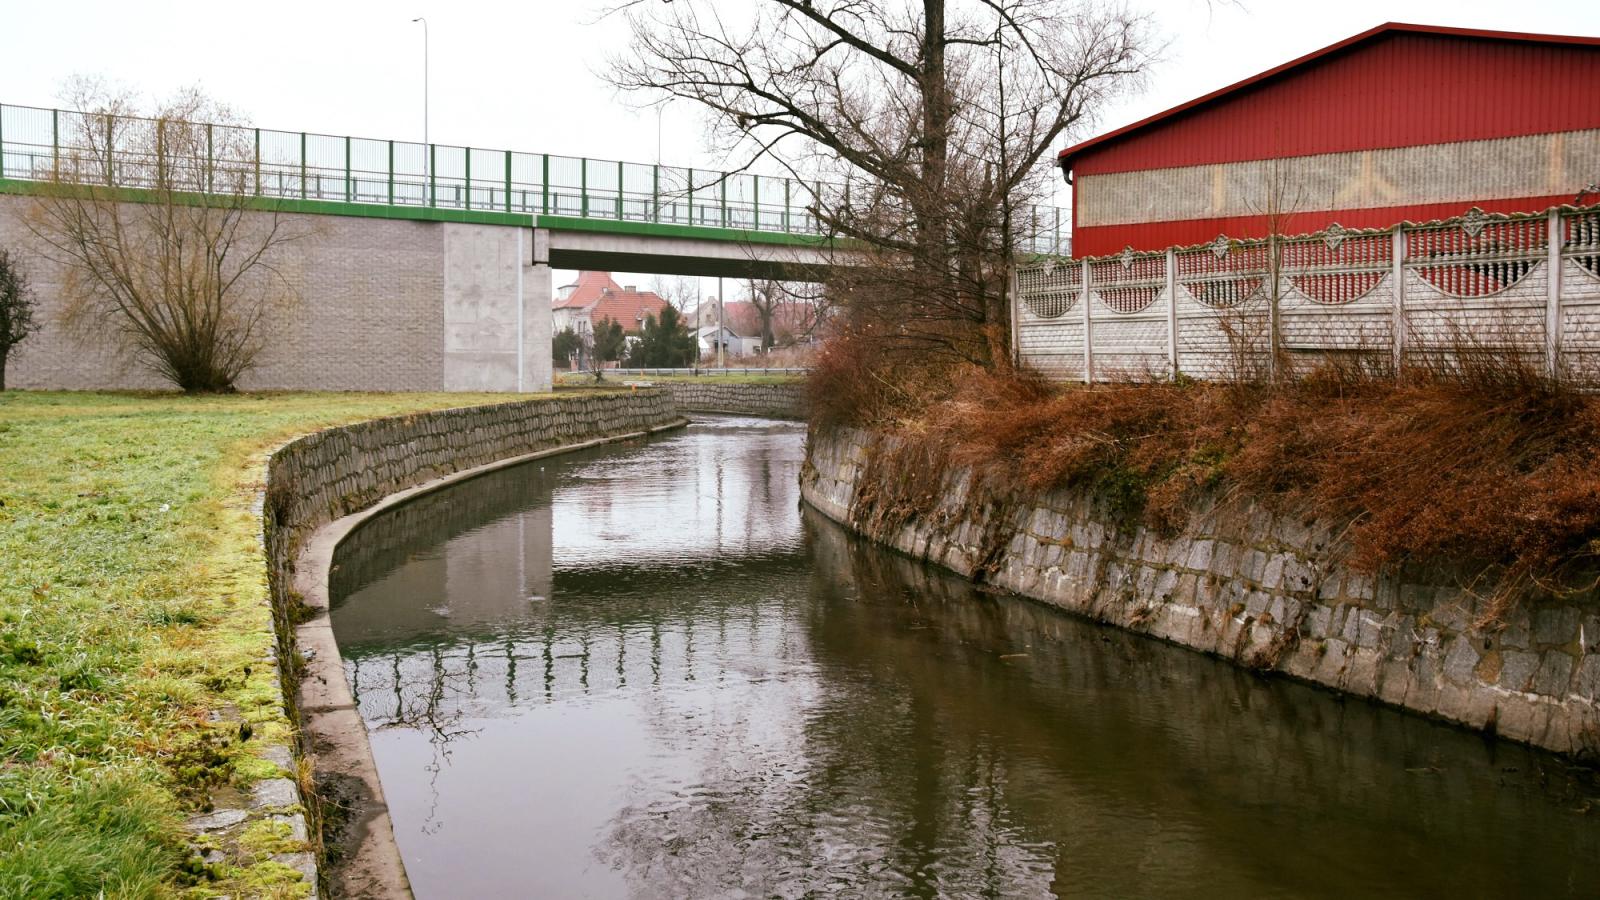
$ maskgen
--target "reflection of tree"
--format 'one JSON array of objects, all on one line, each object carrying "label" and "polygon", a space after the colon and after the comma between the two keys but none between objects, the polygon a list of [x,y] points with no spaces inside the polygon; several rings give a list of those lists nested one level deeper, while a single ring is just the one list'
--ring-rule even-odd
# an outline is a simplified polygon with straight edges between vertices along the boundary
[{"label": "reflection of tree", "polygon": [[[1223,892],[1267,894],[1302,876],[1303,855],[1255,852],[1260,846],[1315,847],[1404,894],[1429,894],[1465,860],[1535,859],[1542,864],[1505,868],[1534,888],[1560,881],[1600,850],[1600,836],[1564,815],[1587,795],[1538,786],[1575,781],[1545,758],[1509,747],[1489,753],[1476,738],[1290,684],[1264,681],[1203,657],[1066,617],[1041,605],[999,596],[861,542],[807,513],[807,542],[774,541],[755,553],[732,545],[725,556],[639,565],[628,559],[558,572],[553,601],[531,605],[517,622],[451,626],[398,642],[358,645],[347,655],[363,716],[374,727],[415,728],[435,744],[430,777],[438,780],[465,717],[517,716],[536,704],[590,703],[609,694],[647,726],[648,739],[617,777],[633,800],[616,812],[597,850],[641,896],[765,895],[1034,896],[1065,892],[1122,895],[1180,893],[1202,877]],[[777,456],[741,467],[701,446],[657,468],[698,498],[723,458],[731,530],[743,533],[738,517],[791,515],[793,467]],[[709,501],[698,515],[673,519],[710,542],[715,514]],[[587,476],[605,486],[640,470],[619,465]],[[1482,829],[1480,813],[1492,808],[1500,829]]]},{"label": "reflection of tree", "polygon": [[[432,760],[424,767],[429,779],[431,802],[422,829],[424,833],[435,833],[444,825],[436,817],[439,799],[438,780],[440,772],[450,760],[452,741],[474,734],[479,730],[460,727],[465,715],[459,698],[474,696],[471,677],[475,667],[470,647],[465,668],[452,672],[440,647],[436,645],[424,653],[394,654],[391,659],[394,706],[387,714],[378,717],[364,716],[373,730],[406,729],[424,734],[432,749]],[[360,664],[358,659],[351,662],[350,679],[355,700],[359,707],[361,700]],[[402,661],[424,659],[428,663],[421,677],[407,675]]]}]

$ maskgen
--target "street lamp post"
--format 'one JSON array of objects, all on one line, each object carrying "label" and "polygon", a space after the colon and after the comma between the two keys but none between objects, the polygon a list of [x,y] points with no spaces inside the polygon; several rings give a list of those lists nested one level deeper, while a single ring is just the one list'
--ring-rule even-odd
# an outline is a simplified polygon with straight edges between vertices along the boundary
[{"label": "street lamp post", "polygon": [[431,183],[431,146],[429,142],[429,32],[426,17],[417,17],[410,21],[414,23],[422,23],[424,27],[424,177]]}]

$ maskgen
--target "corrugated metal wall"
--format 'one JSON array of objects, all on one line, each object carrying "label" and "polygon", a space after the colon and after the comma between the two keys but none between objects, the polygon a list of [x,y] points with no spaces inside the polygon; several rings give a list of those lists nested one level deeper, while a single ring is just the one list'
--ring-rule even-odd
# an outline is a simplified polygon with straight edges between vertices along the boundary
[{"label": "corrugated metal wall", "polygon": [[1131,135],[1091,149],[1073,161],[1074,172],[1081,175],[1393,147],[1600,128],[1600,47],[1543,44],[1409,33],[1386,34]]},{"label": "corrugated metal wall", "polygon": [[[1288,211],[1299,213],[1277,227],[1284,233],[1308,233],[1337,222],[1347,227],[1387,227],[1403,220],[1422,221],[1458,215],[1473,205],[1492,212],[1532,211],[1571,201],[1582,187],[1600,178],[1600,154],[1591,153],[1593,129],[1600,129],[1600,47],[1391,31],[1080,153],[1074,160],[1074,256],[1086,256],[1200,243],[1224,233],[1232,237],[1262,236],[1268,228],[1264,215],[1241,214],[1267,206],[1242,183],[1267,160],[1299,157],[1294,166],[1326,164],[1328,172],[1294,172],[1293,189],[1317,195],[1289,197]],[[1483,154],[1457,149],[1498,147],[1492,163],[1522,176],[1521,180],[1490,177]],[[1575,134],[1569,141],[1528,135]],[[1383,152],[1398,161],[1385,169]]]}]

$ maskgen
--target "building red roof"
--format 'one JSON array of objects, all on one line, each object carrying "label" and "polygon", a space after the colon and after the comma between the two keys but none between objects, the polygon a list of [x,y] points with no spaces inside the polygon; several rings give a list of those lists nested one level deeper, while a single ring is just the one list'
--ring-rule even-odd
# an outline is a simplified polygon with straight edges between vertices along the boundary
[{"label": "building red roof", "polygon": [[[801,335],[814,325],[815,311],[810,305],[799,303],[780,303],[772,309],[772,327],[776,338],[786,334]],[[731,301],[726,304],[724,312],[725,323],[729,329],[740,335],[754,337],[760,336],[760,314],[755,304],[749,301]]]},{"label": "building red roof", "polygon": [[583,271],[569,293],[555,301],[552,308],[586,310],[590,323],[596,323],[608,318],[621,323],[626,332],[639,332],[646,315],[658,316],[669,303],[652,291],[640,291],[632,286],[623,287],[616,283],[609,272]]},{"label": "building red roof", "polygon": [[[1411,35],[1484,40],[1511,44],[1562,45],[1585,48],[1600,47],[1600,37],[1522,33],[1398,23],[1386,23],[1180,105],[1060,151],[1057,164],[1067,172],[1075,169],[1074,162],[1088,151],[1126,142],[1257,88],[1365,46],[1400,35]],[[1568,96],[1533,103],[1516,81],[1487,79],[1479,96],[1482,107],[1495,109],[1495,117],[1482,119],[1491,134],[1428,135],[1430,140],[1461,140],[1559,130],[1543,120],[1566,113],[1560,127],[1571,127],[1571,109],[1600,110],[1593,102],[1592,84],[1574,83]],[[1392,109],[1392,121],[1437,131],[1442,115],[1406,116]],[[1282,133],[1296,140],[1315,139],[1339,132],[1339,128],[1284,128]],[[1303,111],[1324,121],[1338,122],[1342,116],[1324,103],[1303,107]],[[1336,151],[1336,146],[1281,148],[1274,156]],[[1398,80],[1416,74],[1392,69],[1387,75]],[[1163,160],[1151,160],[1155,165],[1172,164]],[[1255,145],[1264,146],[1266,142],[1256,138]],[[1395,145],[1411,142],[1401,137]]]}]

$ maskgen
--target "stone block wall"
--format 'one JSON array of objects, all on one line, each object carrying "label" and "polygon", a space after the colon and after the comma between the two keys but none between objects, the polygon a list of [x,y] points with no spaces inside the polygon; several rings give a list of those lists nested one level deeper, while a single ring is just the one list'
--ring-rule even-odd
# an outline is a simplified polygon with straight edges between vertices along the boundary
[{"label": "stone block wall", "polygon": [[284,445],[272,455],[268,468],[267,538],[274,564],[291,564],[297,539],[317,527],[364,508],[393,493],[448,474],[516,456],[608,436],[637,432],[670,424],[679,418],[671,399],[664,391],[643,390],[632,392],[598,393],[451,409],[378,419],[318,432]]},{"label": "stone block wall", "polygon": [[806,384],[802,381],[775,383],[741,383],[723,382],[713,376],[691,382],[662,382],[659,386],[667,390],[680,410],[726,413],[798,420],[806,418]]},{"label": "stone block wall", "polygon": [[[544,398],[486,406],[451,409],[385,418],[320,431],[287,443],[269,456],[262,500],[263,538],[277,634],[275,656],[284,662],[298,659],[295,628],[303,608],[295,590],[296,563],[306,542],[318,528],[371,506],[386,496],[464,470],[536,452],[668,426],[681,421],[669,396],[664,391],[647,390]],[[306,724],[297,701],[298,672],[284,664],[282,673],[288,717],[300,727]],[[333,772],[347,794],[337,799],[355,808],[367,801],[352,785],[360,783],[347,772]],[[299,800],[294,783],[280,778],[264,784],[284,791],[284,806]],[[249,812],[225,811],[225,827],[237,827]],[[325,674],[339,672],[336,652],[333,659],[317,661]],[[292,860],[315,881],[315,862]],[[283,768],[294,771],[287,747],[281,752]],[[363,827],[353,829],[351,840],[363,839]],[[319,782],[329,772],[317,769]]]},{"label": "stone block wall", "polygon": [[[1336,540],[1327,527],[1244,503],[1198,510],[1185,531],[1170,538],[1141,527],[1120,526],[1090,496],[1057,490],[1020,505],[1002,521],[975,520],[967,505],[968,477],[959,472],[947,477],[940,509],[891,533],[867,535],[913,556],[970,576],[983,562],[987,547],[1002,546],[987,581],[1071,612],[1228,659],[1564,753],[1590,755],[1600,752],[1600,602],[1592,591],[1567,600],[1529,601],[1513,611],[1499,631],[1481,632],[1471,627],[1482,611],[1479,599],[1462,590],[1450,571],[1405,572],[1401,577],[1367,575],[1341,564]],[[860,530],[853,512],[859,480],[876,437],[865,431],[843,430],[811,436],[801,491],[807,501],[830,518]]]}]

